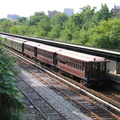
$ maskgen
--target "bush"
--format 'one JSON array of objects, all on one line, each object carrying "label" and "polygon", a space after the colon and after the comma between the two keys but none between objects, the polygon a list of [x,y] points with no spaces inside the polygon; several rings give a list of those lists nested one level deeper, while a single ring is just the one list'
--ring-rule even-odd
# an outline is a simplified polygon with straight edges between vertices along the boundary
[{"label": "bush", "polygon": [[20,114],[24,109],[22,102],[22,96],[20,92],[18,90],[16,86],[16,81],[13,76],[16,74],[15,69],[14,71],[14,66],[15,58],[12,57],[8,55],[2,47],[0,47],[0,120],[21,120],[23,119],[21,115]]}]

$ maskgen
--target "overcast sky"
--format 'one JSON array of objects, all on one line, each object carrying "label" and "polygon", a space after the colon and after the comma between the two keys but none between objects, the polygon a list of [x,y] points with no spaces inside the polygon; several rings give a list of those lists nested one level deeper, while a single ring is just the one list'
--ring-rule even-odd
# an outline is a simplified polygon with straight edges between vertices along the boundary
[{"label": "overcast sky", "polygon": [[74,13],[76,13],[80,10],[79,9],[84,7],[85,6],[90,5],[92,7],[97,7],[97,11],[98,10],[101,8],[101,4],[107,4],[107,5],[110,10],[115,6],[113,5],[120,6],[120,0],[1,0],[0,3],[0,18],[6,18],[7,16],[7,14],[16,14],[24,17],[28,17],[32,15],[36,12],[39,12],[44,11],[47,15],[48,10],[53,11],[51,10],[56,10],[60,12],[63,12],[64,10],[64,8],[72,8],[74,9]]}]

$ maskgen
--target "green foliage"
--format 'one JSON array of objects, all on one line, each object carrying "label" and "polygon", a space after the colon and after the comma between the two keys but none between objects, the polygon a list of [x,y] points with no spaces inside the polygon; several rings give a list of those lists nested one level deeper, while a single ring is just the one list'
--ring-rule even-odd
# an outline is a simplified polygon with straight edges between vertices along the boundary
[{"label": "green foliage", "polygon": [[0,23],[1,23],[7,20],[8,19],[2,18],[4,19],[0,19]]},{"label": "green foliage", "polygon": [[109,12],[109,10],[106,4],[103,5],[102,3],[101,8],[97,13],[98,21],[104,20],[108,20],[108,19],[113,17],[114,16],[112,11]]},{"label": "green foliage", "polygon": [[[89,31],[79,31],[81,32],[77,34],[79,34],[79,37],[73,41],[75,42],[73,43],[85,45],[88,43],[90,35],[91,35],[91,31],[87,30]],[[90,45],[89,44],[89,46],[90,46]]]},{"label": "green foliage", "polygon": [[13,26],[9,29],[10,34],[11,33],[16,34],[20,34],[20,32],[21,26],[17,25]]},{"label": "green foliage", "polygon": [[47,36],[50,30],[52,29],[51,25],[47,22],[39,22],[38,25],[37,34],[36,32],[37,37],[43,37]]},{"label": "green foliage", "polygon": [[66,14],[62,13],[57,13],[51,20],[52,25],[58,25],[63,26],[66,20],[67,21],[68,20],[68,16]]},{"label": "green foliage", "polygon": [[[116,23],[117,18],[119,20],[120,16],[118,12],[118,14],[113,14],[113,11],[109,11],[109,10],[106,4],[101,4],[101,9],[98,11],[96,11],[96,7],[91,8],[89,5],[79,9],[81,10],[76,14],[69,17],[66,14],[62,13],[58,13],[53,17],[51,18],[47,16],[44,12],[37,12],[32,16],[28,19],[24,17],[19,18],[17,21],[12,21],[5,19],[0,19],[0,31],[4,32],[8,32],[21,35],[32,36],[36,37],[53,39],[61,41],[73,43],[78,44],[93,46],[106,48],[115,49],[120,49],[119,44],[115,44],[120,42],[119,41],[119,33],[117,32],[119,27],[116,24],[112,29],[110,26],[110,30],[105,24],[108,25],[112,26],[112,24]],[[110,23],[111,19],[109,18],[116,18],[111,20],[114,22]],[[113,43],[114,47],[110,45]],[[103,21],[106,23],[104,24],[103,25]],[[106,30],[108,29],[109,31]],[[112,30],[115,29],[117,30]]]},{"label": "green foliage", "polygon": [[26,23],[27,19],[26,17],[21,17],[17,19],[18,25],[19,23],[23,25]]},{"label": "green foliage", "polygon": [[9,20],[6,20],[1,23],[3,24],[0,24],[0,31],[9,32],[9,29],[13,26],[13,22]]},{"label": "green foliage", "polygon": [[58,39],[60,36],[60,34],[62,30],[61,26],[59,24],[55,26],[51,29],[51,30],[48,35],[50,38],[51,39]]},{"label": "green foliage", "polygon": [[12,57],[7,55],[9,54],[5,53],[3,52],[5,52],[3,48],[0,48],[0,119],[3,120],[21,120],[23,119],[20,114],[24,109],[22,102],[22,97],[16,86],[16,82],[14,78],[13,77],[16,73],[14,69],[14,65],[13,64],[15,61],[16,60]]},{"label": "green foliage", "polygon": [[47,22],[51,19],[42,12],[39,13],[38,11],[37,13],[34,14],[36,15],[31,16],[29,20],[27,21],[27,25],[30,26],[36,25],[40,22]]},{"label": "green foliage", "polygon": [[65,28],[62,32],[61,35],[61,39],[70,41],[72,40],[72,42],[78,41],[78,40],[80,37],[80,35],[79,35],[81,30],[87,31],[88,29],[89,28],[95,26],[95,22],[94,24],[93,19],[94,18],[96,17],[92,17],[95,15],[95,8],[91,9],[91,7],[89,6],[85,6],[87,7],[81,8],[81,13],[79,13],[70,17],[66,22],[64,26],[65,26]]},{"label": "green foliage", "polygon": [[81,8],[82,12],[80,14],[82,22],[81,26],[82,24],[82,29],[87,30],[89,29],[87,28],[93,27],[96,21],[95,16],[95,9],[96,9],[94,6],[92,10],[91,8],[88,4],[88,6]]},{"label": "green foliage", "polygon": [[89,39],[88,43],[85,44],[88,45],[104,48],[113,49],[120,49],[120,20],[118,19],[111,19],[107,21],[101,21],[99,26],[97,26],[89,30],[89,31],[91,34],[89,35]]},{"label": "green foliage", "polygon": [[0,42],[2,39],[2,37],[0,37]]}]

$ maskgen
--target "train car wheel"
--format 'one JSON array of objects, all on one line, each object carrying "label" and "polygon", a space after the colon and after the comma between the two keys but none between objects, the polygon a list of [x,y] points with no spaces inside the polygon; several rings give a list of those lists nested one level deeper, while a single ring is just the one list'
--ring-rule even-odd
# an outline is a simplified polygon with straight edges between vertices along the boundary
[{"label": "train car wheel", "polygon": [[87,82],[83,80],[81,80],[80,83],[81,85],[86,86],[87,86]]}]

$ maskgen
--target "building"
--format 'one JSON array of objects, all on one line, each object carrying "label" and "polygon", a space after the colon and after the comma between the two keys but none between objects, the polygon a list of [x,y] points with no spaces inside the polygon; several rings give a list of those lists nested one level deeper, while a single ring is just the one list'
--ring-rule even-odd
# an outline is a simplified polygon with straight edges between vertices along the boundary
[{"label": "building", "polygon": [[7,19],[13,20],[13,21],[18,19],[20,16],[15,14],[8,14],[7,17]]},{"label": "building", "polygon": [[114,15],[120,14],[120,6],[113,6],[115,7],[111,10],[116,14]]},{"label": "building", "polygon": [[48,15],[49,17],[53,17],[58,13],[60,13],[58,11],[54,10],[52,11],[48,11]]},{"label": "building", "polygon": [[74,9],[64,9],[64,13],[70,17],[72,15],[74,15]]}]

